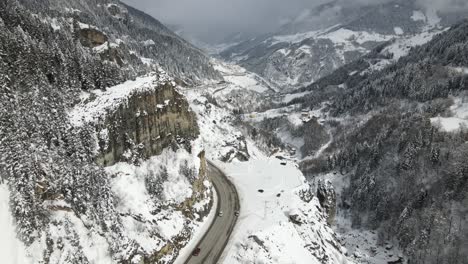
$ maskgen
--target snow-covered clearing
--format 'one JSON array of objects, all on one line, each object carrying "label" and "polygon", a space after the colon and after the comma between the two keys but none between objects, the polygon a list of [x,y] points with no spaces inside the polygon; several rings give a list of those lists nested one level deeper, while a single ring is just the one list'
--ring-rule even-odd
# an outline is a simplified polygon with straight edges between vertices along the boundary
[{"label": "snow-covered clearing", "polygon": [[452,67],[451,69],[456,72],[461,74],[466,75],[468,74],[468,67]]},{"label": "snow-covered clearing", "polygon": [[403,35],[404,34],[404,30],[400,27],[395,27],[394,30],[395,34],[398,35]]},{"label": "snow-covered clearing", "polygon": [[[291,105],[289,106],[273,109],[268,110],[264,112],[254,112],[246,114],[244,114],[244,118],[247,119],[252,122],[260,122],[267,118],[268,119],[274,118],[277,117],[282,117],[295,118],[291,116],[292,113],[296,113],[301,111],[300,105]],[[293,123],[298,122],[298,124],[300,120],[293,120],[292,119]]]},{"label": "snow-covered clearing", "polygon": [[467,95],[454,98],[454,105],[450,106],[450,111],[452,116],[448,117],[440,117],[431,118],[432,125],[436,126],[444,131],[449,132],[455,132],[461,129],[468,129],[468,98]]},{"label": "snow-covered clearing", "polygon": [[[226,249],[224,263],[242,263],[247,260],[252,260],[256,263],[319,263],[316,253],[329,255],[333,259],[332,263],[343,263],[345,259],[341,252],[333,248],[334,244],[328,244],[324,241],[333,241],[333,235],[328,226],[319,224],[323,220],[323,216],[319,210],[319,204],[315,197],[311,202],[305,202],[300,199],[299,192],[308,188],[304,177],[294,164],[281,165],[281,161],[275,158],[266,156],[249,144],[252,157],[249,162],[234,162],[230,164],[218,163],[234,183],[239,193],[241,201],[241,214],[231,242]],[[291,215],[298,215],[303,218],[304,226],[295,224],[290,221]],[[316,246],[320,247],[316,251],[310,249]],[[322,241],[321,235],[325,237]]]},{"label": "snow-covered clearing", "polygon": [[[187,166],[195,171],[199,171],[200,161],[196,154],[191,154],[182,148],[174,152],[167,148],[161,155],[153,157],[137,166],[124,163],[119,163],[105,169],[113,177],[111,183],[112,190],[118,198],[119,203],[116,208],[123,217],[124,230],[127,236],[136,241],[149,253],[159,249],[165,245],[164,240],[171,240],[182,232],[186,223],[190,222],[189,228],[199,234],[210,220],[212,216],[205,217],[201,222],[190,221],[179,210],[175,209],[175,205],[180,204],[192,196],[192,187],[185,175],[181,174],[180,170],[182,166]],[[149,179],[161,183],[161,189],[152,195],[148,192],[147,183]],[[206,199],[193,207],[203,210],[207,206],[210,200]],[[201,149],[198,141],[194,141],[192,145],[193,153],[199,153]],[[207,179],[204,183],[208,194],[212,193],[211,184]],[[165,208],[154,214],[155,208]],[[198,218],[198,212],[194,212],[196,218]],[[156,230],[159,236],[153,235]]]},{"label": "snow-covered clearing", "polygon": [[[50,256],[50,263],[65,263],[68,255],[73,254],[75,250],[71,245],[68,240],[74,239],[75,234],[79,239],[83,253],[91,263],[112,263],[108,250],[109,246],[107,241],[103,236],[99,235],[97,231],[88,229],[85,225],[85,219],[79,219],[74,213],[60,210],[52,211],[49,216],[51,221],[57,223],[64,223],[64,225],[59,225],[49,224],[50,238],[56,241],[62,241],[63,247],[59,250],[53,252]],[[9,264],[28,264],[37,263],[38,260],[42,259],[43,249],[47,247],[47,242],[44,235],[43,235],[27,248],[16,236],[16,232],[13,218],[9,206],[10,193],[6,184],[0,184],[0,254],[2,257],[2,263]],[[65,207],[69,206],[64,201],[55,201],[56,204],[49,204],[56,205],[60,202],[60,205]],[[46,203],[45,206],[50,206]]]},{"label": "snow-covered clearing", "polygon": [[247,71],[243,68],[237,65],[231,64],[213,60],[214,68],[220,72],[223,76],[229,87],[229,90],[235,89],[250,90],[258,93],[262,93],[266,92],[271,89],[273,89],[271,84],[256,74]]},{"label": "snow-covered clearing", "polygon": [[272,46],[278,43],[285,42],[293,43],[297,43],[301,42],[306,39],[315,37],[319,35],[324,34],[334,29],[339,27],[341,25],[336,25],[329,28],[322,30],[306,32],[307,33],[303,33],[288,35],[284,35],[276,36],[266,41],[271,41],[271,46]]},{"label": "snow-covered clearing", "polygon": [[8,187],[6,183],[1,183],[0,179],[0,246],[0,255],[2,258],[2,263],[7,264],[22,264],[33,263],[32,260],[27,258],[27,253],[23,242],[18,239],[16,229],[11,211],[9,202],[10,200],[10,193]]},{"label": "snow-covered clearing", "polygon": [[393,54],[393,60],[397,60],[407,55],[412,47],[420,46],[428,42],[434,38],[438,34],[442,32],[442,30],[436,29],[431,29],[418,34],[397,38],[393,43],[384,49],[384,52],[387,52]]},{"label": "snow-covered clearing", "polygon": [[461,128],[464,127],[464,128],[468,128],[468,120],[454,117],[437,117],[435,118],[431,118],[431,122],[433,125],[438,127],[444,131],[448,132],[452,132],[457,131]]},{"label": "snow-covered clearing", "polygon": [[114,48],[114,49],[119,47],[119,45],[115,43],[113,43],[105,42],[105,43],[99,46],[93,48],[93,51],[97,53],[102,53],[109,50],[110,48]]},{"label": "snow-covered clearing", "polygon": [[288,103],[297,98],[300,98],[305,96],[311,93],[313,93],[309,91],[304,92],[298,93],[286,94],[284,97],[282,101],[284,103]]},{"label": "snow-covered clearing", "polygon": [[340,27],[340,25],[335,26],[331,27],[324,30],[314,31],[309,32],[290,35],[276,36],[270,39],[272,47],[275,44],[284,42],[291,43],[297,43],[301,42],[306,39],[312,38],[319,39],[328,39],[336,45],[351,45],[351,40],[359,44],[363,44],[367,42],[379,42],[391,40],[396,35],[386,35],[371,33],[364,31],[354,31]]},{"label": "snow-covered clearing", "polygon": [[419,11],[413,11],[413,15],[411,17],[412,20],[415,21],[426,21],[426,16],[423,12],[418,10]]}]

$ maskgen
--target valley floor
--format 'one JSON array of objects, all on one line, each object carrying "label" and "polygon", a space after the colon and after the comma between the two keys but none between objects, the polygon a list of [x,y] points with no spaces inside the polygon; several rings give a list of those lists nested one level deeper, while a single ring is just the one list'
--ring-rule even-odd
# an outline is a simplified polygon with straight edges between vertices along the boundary
[{"label": "valley floor", "polygon": [[[265,154],[265,151],[258,148],[256,143],[243,134],[240,129],[234,126],[233,122],[235,118],[229,106],[221,106],[211,101],[210,94],[221,89],[216,85],[213,84],[183,91],[186,95],[199,120],[201,139],[209,159],[214,161],[219,168],[224,171],[237,188],[240,199],[240,215],[231,239],[224,252],[220,263],[320,263],[324,259],[328,259],[329,263],[352,263],[345,255],[345,249],[340,246],[336,239],[335,234],[326,223],[326,217],[322,211],[317,198],[312,195],[310,186],[294,162],[285,163],[273,155]],[[239,83],[220,84],[223,97],[240,88]],[[247,156],[248,162],[242,159]],[[249,78],[244,75],[239,78]]]}]

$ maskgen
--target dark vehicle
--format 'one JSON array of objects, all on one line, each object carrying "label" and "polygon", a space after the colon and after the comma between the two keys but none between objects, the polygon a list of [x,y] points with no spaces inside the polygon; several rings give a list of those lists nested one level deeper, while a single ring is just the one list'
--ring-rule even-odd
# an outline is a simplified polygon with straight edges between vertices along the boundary
[{"label": "dark vehicle", "polygon": [[192,253],[193,256],[199,256],[201,250],[198,246]]},{"label": "dark vehicle", "polygon": [[286,162],[281,162],[280,164],[284,166],[288,165],[287,164]]},{"label": "dark vehicle", "polygon": [[259,189],[258,192],[260,193],[264,193],[264,190],[263,189]]}]

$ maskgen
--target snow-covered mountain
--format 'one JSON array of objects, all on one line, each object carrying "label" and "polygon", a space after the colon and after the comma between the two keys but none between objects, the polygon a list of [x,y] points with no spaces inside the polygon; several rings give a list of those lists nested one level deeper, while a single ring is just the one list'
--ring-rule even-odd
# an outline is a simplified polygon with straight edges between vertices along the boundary
[{"label": "snow-covered mountain", "polygon": [[206,221],[213,203],[213,190],[206,174],[206,162],[200,141],[197,121],[186,100],[176,89],[177,83],[184,84],[219,81],[221,77],[211,64],[207,56],[171,32],[156,20],[117,1],[27,1],[0,1],[0,220],[1,224],[0,251],[4,263],[171,263],[175,261],[180,251]]},{"label": "snow-covered mountain", "polygon": [[[235,113],[241,111],[234,101],[256,109],[255,98],[275,89],[262,78],[239,67],[218,64],[147,15],[117,1],[100,0],[56,1],[7,0],[0,2],[0,214],[0,253],[3,263],[183,263],[187,255],[187,245],[195,245],[213,220],[216,200],[214,189],[207,176],[207,158],[211,159],[226,172],[240,191],[242,208],[238,225],[223,257],[224,263],[242,263],[257,258],[272,263],[295,260],[301,263],[347,263],[345,252],[327,222],[327,214],[302,174],[292,162],[285,167],[280,160],[270,155],[274,143],[263,141],[256,143],[244,135]],[[222,96],[224,104],[216,104],[215,94]],[[266,168],[273,170],[277,174],[261,173]],[[300,259],[289,257],[297,253],[301,254]],[[266,217],[258,214],[263,207]],[[282,247],[291,241],[290,247]]]},{"label": "snow-covered mountain", "polygon": [[[242,121],[252,125],[255,136],[267,134],[270,142],[279,142],[289,146],[291,158],[299,160],[301,170],[311,182],[330,180],[335,189],[337,198],[337,214],[335,220],[335,230],[341,235],[343,244],[359,263],[385,263],[399,255],[399,249],[408,261],[421,261],[425,263],[441,263],[466,260],[466,254],[457,248],[467,242],[466,221],[466,211],[467,199],[465,159],[467,155],[466,142],[467,60],[466,54],[468,24],[465,20],[434,36],[427,44],[409,49],[400,45],[400,40],[375,49],[361,58],[343,66],[315,82],[293,93],[278,95],[264,95],[270,102],[270,109],[242,114]],[[398,56],[388,56],[391,50],[398,51]],[[458,219],[458,227],[452,226],[454,219]],[[446,241],[443,246],[437,241]]]},{"label": "snow-covered mountain", "polygon": [[49,26],[56,34],[75,34],[83,47],[90,48],[106,61],[115,62],[124,70],[136,75],[148,70],[150,64],[157,64],[170,74],[184,82],[194,84],[205,78],[216,79],[220,77],[210,64],[209,59],[205,54],[175,34],[154,18],[119,1],[105,0],[63,1],[56,0],[44,1],[20,0],[20,4],[41,21],[42,26]]},{"label": "snow-covered mountain", "polygon": [[238,191],[240,208],[236,222],[219,263],[373,263],[463,263],[467,240],[467,124],[468,22],[458,23],[448,29],[449,20],[457,18],[421,8],[412,1],[393,1],[360,9],[335,1],[304,12],[274,34],[242,42],[222,53],[241,65],[212,59],[149,16],[116,0],[8,0],[0,2],[0,237],[0,254],[4,263],[183,263],[216,218],[216,205],[219,201],[209,177],[208,159],[221,169]]},{"label": "snow-covered mountain", "polygon": [[449,25],[451,20],[456,14],[440,14],[435,11],[418,5],[416,1],[408,1],[397,0],[379,4],[367,6],[355,5],[346,5],[341,1],[334,1],[315,8],[306,10],[288,24],[284,25],[275,33],[265,35],[240,43],[221,52],[221,56],[226,59],[237,63],[250,71],[255,72],[269,81],[284,89],[289,90],[307,85],[329,74],[336,69],[363,56],[375,48],[385,43],[395,41],[406,49],[412,46],[422,44],[443,28]]}]

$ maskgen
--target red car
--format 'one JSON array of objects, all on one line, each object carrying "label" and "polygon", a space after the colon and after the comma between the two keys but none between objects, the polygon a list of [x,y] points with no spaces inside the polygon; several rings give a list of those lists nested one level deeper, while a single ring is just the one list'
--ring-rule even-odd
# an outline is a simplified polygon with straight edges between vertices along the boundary
[{"label": "red car", "polygon": [[192,253],[193,256],[198,256],[200,253],[201,250],[198,246]]}]

